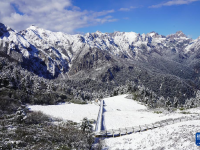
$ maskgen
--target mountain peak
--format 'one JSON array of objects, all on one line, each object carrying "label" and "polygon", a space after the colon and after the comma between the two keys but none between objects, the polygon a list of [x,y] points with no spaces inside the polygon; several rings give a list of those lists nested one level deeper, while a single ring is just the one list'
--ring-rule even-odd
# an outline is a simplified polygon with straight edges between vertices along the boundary
[{"label": "mountain peak", "polygon": [[184,34],[181,30],[179,31],[177,31],[176,34]]},{"label": "mountain peak", "polygon": [[95,33],[102,33],[102,32],[97,30]]},{"label": "mountain peak", "polygon": [[88,37],[91,36],[91,33],[89,32],[84,35]]},{"label": "mountain peak", "polygon": [[0,23],[0,33],[1,37],[4,33],[9,32],[7,33],[12,32],[17,32],[13,30],[13,29],[6,25],[2,23]]},{"label": "mountain peak", "polygon": [[7,26],[2,23],[0,23],[0,27],[4,27]]},{"label": "mountain peak", "polygon": [[101,33],[103,32],[97,30],[97,31],[92,34],[95,36],[100,36],[104,34],[105,33]]},{"label": "mountain peak", "polygon": [[6,32],[7,30],[7,26],[2,23],[0,23],[0,31]]},{"label": "mountain peak", "polygon": [[177,36],[182,37],[188,37],[181,31],[177,31],[176,34]]},{"label": "mountain peak", "polygon": [[35,30],[39,28],[40,27],[35,26],[37,25],[32,25],[27,29],[30,29]]},{"label": "mountain peak", "polygon": [[167,38],[188,38],[182,31],[178,31],[174,34],[168,35]]},{"label": "mountain peak", "polygon": [[147,33],[148,36],[153,37],[158,37],[159,35],[157,32],[153,31],[149,33]]}]

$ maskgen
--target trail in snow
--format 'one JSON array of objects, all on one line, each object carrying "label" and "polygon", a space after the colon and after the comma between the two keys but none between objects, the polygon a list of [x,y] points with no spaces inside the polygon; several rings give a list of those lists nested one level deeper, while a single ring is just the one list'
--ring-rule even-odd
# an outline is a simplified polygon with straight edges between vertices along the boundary
[{"label": "trail in snow", "polygon": [[[116,129],[128,127],[132,127],[141,125],[150,124],[163,120],[180,118],[183,117],[192,115],[190,114],[183,114],[177,111],[177,112],[172,113],[164,112],[159,114],[154,112],[154,110],[150,110],[144,105],[138,102],[131,99],[127,99],[126,96],[128,95],[119,95],[121,96],[117,96],[103,99],[105,103],[104,110],[105,110],[103,114],[104,118],[103,123],[104,121],[104,129],[108,130],[112,129]],[[190,111],[188,110],[187,110],[185,111]]]},{"label": "trail in snow", "polygon": [[[195,134],[200,131],[199,120],[192,120],[188,121],[179,122],[177,120],[174,124],[162,126],[163,127],[152,129],[154,130],[148,130],[144,132],[137,132],[133,134],[123,136],[114,138],[104,138],[103,150],[113,150],[117,149],[122,150],[130,150],[128,149],[137,150],[163,149],[178,150],[187,150],[189,149],[194,150],[198,150],[199,148],[195,143]],[[200,108],[195,108],[184,110],[190,114],[182,114],[182,111],[178,110],[172,113],[165,113],[159,114],[155,113],[151,110],[148,110],[147,107],[135,101],[129,99],[125,99],[126,95],[122,95],[120,96],[112,97],[104,99],[105,103],[104,106],[103,117],[102,121],[104,125],[102,129],[107,129],[105,130],[114,129],[124,128],[126,127],[144,125],[148,123],[152,123],[162,121],[160,120],[177,119],[182,117],[188,117],[192,114],[194,117],[194,114],[200,113]],[[132,116],[127,118],[126,116]],[[120,112],[122,114],[119,116]]]},{"label": "trail in snow", "polygon": [[124,136],[115,138],[110,138],[104,139],[104,145],[102,149],[105,150],[117,150],[115,149],[122,150],[131,150],[129,149],[136,150],[153,150],[151,149],[158,150],[199,150],[200,148],[195,143],[195,134],[200,131],[200,127],[199,120],[197,121],[188,121],[166,126],[164,127],[137,133]]},{"label": "trail in snow", "polygon": [[[146,131],[149,129],[154,129],[160,127],[164,127],[164,126],[190,120],[198,120],[200,119],[199,115],[193,116],[182,114],[179,113],[181,112],[177,112],[169,114],[162,114],[162,115],[154,113],[148,110],[146,106],[142,105],[137,102],[130,99],[124,98],[128,95],[122,95],[120,96],[112,97],[102,100],[103,105],[100,107],[103,107],[101,113],[102,116],[101,121],[101,132],[99,129],[96,133],[97,136],[111,137],[124,135],[137,132]],[[141,118],[130,118],[126,116],[128,116],[133,113],[137,116],[142,114],[143,115]],[[123,120],[122,116],[128,118],[127,122],[119,122],[121,121],[115,118],[119,118]],[[118,115],[108,116],[107,113],[117,114]],[[118,124],[119,128],[110,128],[112,127],[116,127]],[[132,126],[128,125],[131,124],[128,122],[132,122]],[[142,117],[146,114],[146,118]],[[109,125],[108,127],[108,122],[113,124],[109,124],[110,126]],[[109,119],[113,120],[111,123]],[[139,120],[143,118],[143,121]],[[121,115],[120,117],[118,116]],[[118,123],[117,125],[115,124]]]}]

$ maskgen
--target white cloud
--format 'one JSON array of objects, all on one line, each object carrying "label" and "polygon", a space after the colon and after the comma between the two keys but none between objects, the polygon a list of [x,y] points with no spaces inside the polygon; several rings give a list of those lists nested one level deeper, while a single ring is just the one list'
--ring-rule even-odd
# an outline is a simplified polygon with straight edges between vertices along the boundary
[{"label": "white cloud", "polygon": [[113,19],[113,17],[111,16],[105,16],[104,18],[100,19],[96,19],[96,21],[102,24],[106,22],[114,22],[118,20],[119,19]]},{"label": "white cloud", "polygon": [[[0,2],[0,22],[12,27],[13,29],[20,30],[26,29],[28,27],[33,24],[38,26],[42,28],[48,29],[54,31],[60,31],[68,33],[73,33],[79,28],[110,22],[116,21],[118,20],[109,15],[115,11],[113,10],[106,10],[99,12],[89,11],[85,10],[83,11],[78,7],[74,6],[71,2],[71,0],[16,0],[7,0],[4,2]],[[17,13],[13,5],[18,9]]]},{"label": "white cloud", "polygon": [[1,0],[0,2],[0,15],[1,15],[0,19],[4,16],[6,16],[12,13],[14,10],[11,6],[10,8],[10,4],[6,1],[2,2]]},{"label": "white cloud", "polygon": [[133,9],[138,8],[136,7],[130,6],[132,7],[124,8],[120,8],[119,11],[131,11]]},{"label": "white cloud", "polygon": [[112,8],[112,10],[103,11],[99,12],[95,12],[94,15],[95,17],[102,16],[103,16],[109,13],[114,13],[115,12]]},{"label": "white cloud", "polygon": [[132,9],[128,8],[120,8],[119,11],[130,11]]},{"label": "white cloud", "polygon": [[149,8],[158,8],[163,6],[167,6],[178,5],[189,4],[193,2],[200,1],[198,0],[173,0],[163,3],[155,5],[150,6]]}]

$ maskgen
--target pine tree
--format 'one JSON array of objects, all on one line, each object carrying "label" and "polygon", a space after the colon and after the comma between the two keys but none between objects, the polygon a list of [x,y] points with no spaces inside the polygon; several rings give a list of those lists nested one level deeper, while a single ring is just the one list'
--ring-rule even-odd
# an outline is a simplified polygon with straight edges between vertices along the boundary
[{"label": "pine tree", "polygon": [[92,128],[93,128],[90,122],[87,118],[86,116],[85,118],[83,118],[81,125],[82,126],[80,126],[83,132],[92,132]]}]

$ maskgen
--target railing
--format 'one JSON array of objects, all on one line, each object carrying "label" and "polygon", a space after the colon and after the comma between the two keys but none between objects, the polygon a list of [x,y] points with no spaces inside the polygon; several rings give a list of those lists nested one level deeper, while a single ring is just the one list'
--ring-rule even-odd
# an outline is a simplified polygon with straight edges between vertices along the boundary
[{"label": "railing", "polygon": [[100,106],[99,110],[96,124],[95,129],[96,134],[98,131],[98,133],[101,132],[102,124],[102,118],[103,108],[104,100],[101,100]]},{"label": "railing", "polygon": [[200,120],[200,114],[197,115],[189,116],[188,116],[172,119],[163,120],[161,121],[150,124],[141,125],[141,127],[139,124],[139,126],[123,128],[115,129],[105,130],[101,130],[99,133],[96,129],[96,137],[116,137],[125,135],[134,133],[139,132],[147,131],[147,130],[156,128],[177,123],[186,121],[191,120]]}]

